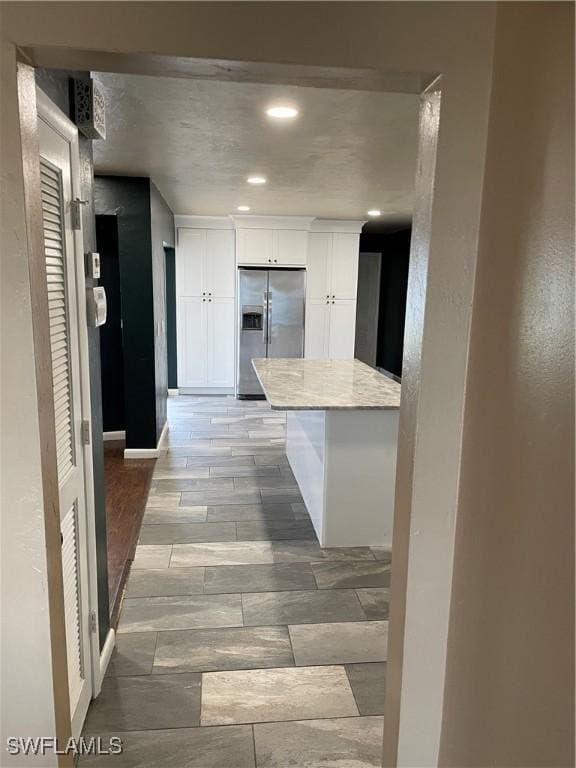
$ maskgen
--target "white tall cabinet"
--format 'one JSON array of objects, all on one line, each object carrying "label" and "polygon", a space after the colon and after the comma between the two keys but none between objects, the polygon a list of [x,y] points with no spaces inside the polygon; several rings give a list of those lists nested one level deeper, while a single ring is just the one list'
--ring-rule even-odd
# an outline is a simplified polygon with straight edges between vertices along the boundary
[{"label": "white tall cabinet", "polygon": [[177,341],[178,385],[179,391],[206,392],[232,392],[234,387],[235,323],[235,233],[229,220],[204,219],[193,217],[177,217],[176,269]]},{"label": "white tall cabinet", "polygon": [[[354,357],[359,247],[359,237],[363,222],[330,222],[316,221],[313,225],[317,231],[310,231],[308,245],[307,272],[307,299],[305,355],[306,359],[349,359]],[[337,227],[342,231],[329,231]]]}]

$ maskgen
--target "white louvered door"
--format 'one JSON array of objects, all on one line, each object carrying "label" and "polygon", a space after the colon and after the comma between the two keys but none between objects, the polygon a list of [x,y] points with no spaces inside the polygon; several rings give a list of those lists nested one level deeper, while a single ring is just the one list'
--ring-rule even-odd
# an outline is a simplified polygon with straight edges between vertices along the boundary
[{"label": "white louvered door", "polygon": [[79,270],[83,270],[83,254],[77,252],[77,244],[72,227],[72,201],[77,195],[72,174],[72,152],[77,150],[68,138],[47,122],[39,114],[39,131],[42,211],[46,273],[48,296],[59,489],[62,561],[69,689],[73,736],[79,735],[92,694],[92,671],[90,635],[85,470],[82,437],[82,403],[79,316]]}]

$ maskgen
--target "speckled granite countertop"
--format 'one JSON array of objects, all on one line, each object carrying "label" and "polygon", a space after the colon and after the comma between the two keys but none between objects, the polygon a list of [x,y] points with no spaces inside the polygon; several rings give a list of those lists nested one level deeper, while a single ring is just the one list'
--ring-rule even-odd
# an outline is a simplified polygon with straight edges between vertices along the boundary
[{"label": "speckled granite countertop", "polygon": [[332,360],[274,359],[257,359],[252,360],[254,368],[267,399],[273,409],[283,410],[392,409],[399,407],[401,387],[398,383],[376,371],[358,360]]}]

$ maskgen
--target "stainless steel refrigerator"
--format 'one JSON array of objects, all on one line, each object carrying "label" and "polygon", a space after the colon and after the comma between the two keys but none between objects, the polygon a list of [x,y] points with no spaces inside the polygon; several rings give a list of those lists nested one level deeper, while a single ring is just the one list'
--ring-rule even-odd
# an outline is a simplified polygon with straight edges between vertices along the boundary
[{"label": "stainless steel refrigerator", "polygon": [[305,269],[277,269],[239,268],[239,303],[237,373],[237,398],[260,398],[264,396],[251,362],[252,358],[302,358],[304,351],[305,281]]}]

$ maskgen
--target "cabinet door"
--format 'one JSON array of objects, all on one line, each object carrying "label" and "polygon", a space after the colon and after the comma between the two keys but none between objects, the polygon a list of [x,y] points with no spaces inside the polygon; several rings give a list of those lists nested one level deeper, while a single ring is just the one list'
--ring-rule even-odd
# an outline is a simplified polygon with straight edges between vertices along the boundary
[{"label": "cabinet door", "polygon": [[336,300],[329,305],[330,309],[329,344],[328,357],[331,359],[354,359],[355,337],[356,305],[356,301],[352,300]]},{"label": "cabinet door", "polygon": [[334,233],[332,237],[331,276],[330,295],[337,299],[351,299],[356,300],[357,292],[359,249],[359,234]]},{"label": "cabinet door", "polygon": [[305,322],[305,359],[325,359],[328,357],[329,339],[330,303],[325,299],[319,300],[310,300],[307,302]]},{"label": "cabinet door", "polygon": [[275,231],[271,229],[241,229],[237,231],[237,262],[240,264],[268,264],[273,263],[274,253],[274,237]]},{"label": "cabinet door", "polygon": [[205,272],[206,240],[206,230],[178,228],[178,240],[176,250],[176,296],[201,296],[205,288],[206,277]]},{"label": "cabinet door", "polygon": [[208,296],[233,298],[235,294],[235,283],[236,271],[234,237],[234,232],[230,230],[206,230],[206,283],[205,287]]},{"label": "cabinet door", "polygon": [[177,339],[178,355],[177,359],[179,387],[198,387],[206,385],[206,313],[207,301],[201,297],[177,297]]},{"label": "cabinet door", "polygon": [[207,385],[217,387],[234,387],[235,316],[235,302],[233,298],[213,298],[207,302]]},{"label": "cabinet door", "polygon": [[308,232],[297,230],[276,230],[276,251],[273,255],[273,263],[281,265],[294,266],[306,266],[307,260]]},{"label": "cabinet door", "polygon": [[328,233],[310,233],[307,266],[307,295],[309,300],[326,300],[330,291],[329,271],[332,239],[332,235]]}]

